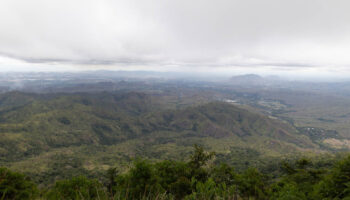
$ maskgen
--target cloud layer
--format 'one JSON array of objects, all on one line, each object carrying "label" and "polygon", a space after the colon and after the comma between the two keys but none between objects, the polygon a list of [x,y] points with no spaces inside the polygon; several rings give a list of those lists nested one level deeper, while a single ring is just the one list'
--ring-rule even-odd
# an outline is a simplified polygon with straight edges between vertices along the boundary
[{"label": "cloud layer", "polygon": [[[9,65],[14,66],[12,62],[6,63],[6,59],[21,60],[25,63],[39,63],[48,66],[54,63],[54,67],[69,66],[81,69],[105,66],[111,68],[119,66],[127,67],[162,68],[170,69],[176,67],[196,68],[201,67],[275,67],[281,69],[311,68],[346,71],[350,65],[350,12],[348,11],[350,4],[349,0],[263,0],[190,0],[50,0],[33,0],[29,1],[15,0],[2,0],[0,4],[0,54],[3,59],[3,66]],[[23,64],[22,68],[32,66]],[[22,64],[16,64],[18,69]]]}]

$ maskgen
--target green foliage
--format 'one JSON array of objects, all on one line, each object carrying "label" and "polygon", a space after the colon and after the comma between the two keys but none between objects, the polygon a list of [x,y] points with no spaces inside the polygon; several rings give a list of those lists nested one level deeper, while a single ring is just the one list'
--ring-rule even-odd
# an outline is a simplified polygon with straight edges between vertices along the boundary
[{"label": "green foliage", "polygon": [[211,177],[217,184],[222,183],[223,183],[228,186],[230,186],[238,183],[238,176],[235,172],[233,167],[230,166],[225,163],[221,163],[219,166],[215,166],[211,172]]},{"label": "green foliage", "polygon": [[107,170],[107,180],[108,178],[107,188],[108,192],[113,196],[115,195],[114,193],[114,189],[117,185],[116,180],[118,173],[117,169],[115,168],[111,168]]},{"label": "green foliage", "polygon": [[[317,150],[317,147],[290,125],[232,104],[220,102],[202,103],[194,103],[194,97],[189,98],[191,104],[187,102],[182,104],[176,95],[168,91],[169,96],[146,94],[139,92],[114,92],[76,93],[25,94],[20,92],[0,94],[0,163],[12,169],[24,172],[41,185],[53,184],[55,180],[64,179],[85,174],[90,178],[97,178],[109,167],[117,167],[121,172],[128,169],[127,165],[135,157],[140,157],[154,161],[168,159],[185,161],[191,150],[192,144],[201,144],[207,148],[216,151],[217,163],[226,162],[240,172],[251,166],[257,167],[262,172],[268,173],[277,169],[270,166],[277,166],[279,156],[297,152],[305,148]],[[195,173],[198,180],[205,181],[208,177],[206,170],[207,166],[198,167],[206,160],[193,160],[191,173]],[[185,175],[179,185],[184,184],[191,180]]]},{"label": "green foliage", "polygon": [[274,191],[271,195],[271,199],[276,200],[306,200],[308,199],[302,191],[300,191],[298,186],[296,183],[292,182],[293,183],[286,183],[281,185],[275,186],[273,187]]},{"label": "green foliage", "polygon": [[158,194],[164,192],[164,190],[160,184],[159,178],[156,173],[154,165],[149,162],[145,160],[136,160],[133,166],[128,173],[123,175],[117,176],[115,182],[115,186],[112,188],[113,194],[117,195],[118,197],[136,199],[140,199],[143,197],[154,197]]},{"label": "green foliage", "polygon": [[[216,102],[198,106],[189,106],[185,108],[175,110],[166,109],[171,102],[162,102],[162,97],[155,98],[151,95],[135,92],[118,92],[119,93],[67,94],[45,94],[39,95],[35,94],[7,93],[0,96],[5,102],[0,105],[0,137],[0,159],[11,163],[33,156],[41,155],[46,152],[60,148],[75,147],[82,145],[104,145],[108,146],[135,139],[139,140],[148,135],[159,143],[176,143],[184,137],[191,137],[198,139],[208,137],[216,140],[235,137],[236,141],[235,145],[240,142],[250,144],[245,137],[257,138],[261,136],[301,147],[313,148],[312,143],[298,134],[296,129],[292,126],[253,112],[226,103]],[[156,138],[150,136],[165,131],[169,133]],[[6,99],[17,99],[7,103]],[[276,147],[264,146],[269,149]]]},{"label": "green foliage", "polygon": [[205,182],[197,182],[196,185],[195,190],[189,195],[185,197],[185,199],[190,200],[195,200],[197,199],[202,200],[221,199],[228,200],[233,199],[238,197],[237,190],[236,186],[228,186],[224,183],[215,183],[215,181],[211,178],[210,178]]},{"label": "green foliage", "polygon": [[317,186],[316,184],[315,196],[319,198],[326,199],[342,199],[349,198],[350,196],[350,156],[347,157],[347,158],[340,161],[336,164],[333,168]]},{"label": "green foliage", "polygon": [[[329,168],[329,164],[315,162],[307,158],[303,158],[293,161],[283,161],[280,166],[284,173],[276,179],[271,179],[265,174],[256,169],[251,167],[240,173],[235,172],[234,168],[224,163],[217,165],[208,163],[213,159],[214,153],[204,151],[203,147],[196,145],[187,162],[166,160],[154,163],[144,159],[136,159],[128,170],[122,173],[116,168],[111,168],[106,172],[107,178],[102,182],[95,179],[89,179],[83,176],[57,181],[52,187],[43,189],[41,198],[53,200],[64,199],[95,199],[102,200],[113,199],[117,200],[126,199],[161,199],[214,200],[218,199],[229,200],[235,199],[243,200],[247,199],[262,200],[290,200],[349,199],[350,195],[350,156],[337,162],[333,167]],[[22,175],[4,168],[0,168],[0,189],[1,199],[32,199],[39,198],[39,192],[35,184]]]},{"label": "green foliage", "polygon": [[1,200],[8,199],[17,199],[22,200],[29,199],[33,199],[39,195],[38,190],[36,185],[26,176],[22,174],[15,172],[13,172],[5,168],[0,168],[0,198]]},{"label": "green foliage", "polygon": [[187,195],[191,193],[191,171],[188,167],[188,164],[183,162],[165,161],[161,161],[163,162],[156,163],[155,166],[156,174],[158,177],[159,183],[162,188],[166,191],[167,191],[173,195],[178,199],[180,199]]},{"label": "green foliage", "polygon": [[67,180],[57,181],[53,188],[46,194],[46,198],[54,200],[59,199],[74,200],[93,199],[97,199],[104,198],[106,193],[105,192],[101,184],[96,180],[92,180],[85,178],[87,177],[80,176],[79,177],[75,177],[69,180]]},{"label": "green foliage", "polygon": [[252,198],[257,199],[266,199],[267,195],[267,190],[266,186],[267,186],[265,178],[266,177],[257,170],[257,169],[253,168],[249,168],[239,177],[239,181],[238,188],[239,186],[240,195],[244,198],[248,199]]},{"label": "green foliage", "polygon": [[[214,152],[205,152],[202,147],[195,145],[193,153],[192,153],[188,162],[163,161],[153,164],[143,160],[136,160],[132,168],[126,174],[118,175],[113,182],[115,183],[112,194],[120,198],[154,198],[160,194],[168,194],[168,198],[182,199],[186,197],[188,199],[194,198],[199,199],[203,198],[208,195],[214,196],[221,195],[228,195],[226,192],[233,191],[231,186],[231,190],[226,190],[230,186],[226,186],[225,182],[221,182],[221,179],[225,179],[224,175],[232,175],[227,180],[230,184],[235,175],[233,169],[225,165],[211,169],[207,164],[214,156]],[[210,171],[213,171],[213,179],[208,177],[212,175]],[[214,183],[214,178],[219,183]]]},{"label": "green foliage", "polygon": [[188,164],[190,168],[191,172],[191,176],[200,181],[204,181],[208,178],[208,174],[206,169],[204,168],[207,163],[212,159],[215,154],[214,152],[205,152],[202,146],[194,145],[194,151],[190,157],[190,160]]},{"label": "green foliage", "polygon": [[272,185],[271,190],[273,195],[273,199],[315,199],[315,187],[324,177],[326,170],[320,167],[315,169],[315,164],[311,160],[304,158],[300,159],[295,161],[294,163],[282,162],[281,166],[282,170],[285,174],[280,181]]},{"label": "green foliage", "polygon": [[197,184],[195,186],[195,191],[190,195],[185,198],[185,199],[192,200],[198,199],[202,200],[207,199],[214,199],[216,196],[216,192],[217,188],[216,187],[216,183],[211,179],[210,179],[205,182],[197,182]]},{"label": "green foliage", "polygon": [[216,153],[212,152],[208,153],[204,151],[203,147],[196,145],[194,145],[194,150],[193,154],[190,157],[190,163],[189,161],[190,166],[194,168],[198,168],[202,167],[211,159],[212,159],[215,154]]},{"label": "green foliage", "polygon": [[[299,156],[290,155],[304,149],[318,151],[319,146],[305,136],[320,135],[323,130],[308,134],[301,134],[291,125],[227,103],[217,102],[187,107],[179,105],[182,109],[169,109],[174,107],[153,96],[135,92],[127,93],[114,93],[70,94],[32,94],[12,93],[0,95],[0,163],[13,169],[24,171],[43,187],[56,182],[44,198],[61,199],[96,199],[100,198],[131,199],[185,199],[231,199],[239,194],[240,198],[267,199],[343,199],[349,196],[349,161],[344,160],[330,170],[328,159],[325,165],[318,165],[306,159],[301,159],[294,162],[283,162],[281,169],[278,164],[282,155],[292,160]],[[36,193],[34,184],[32,189],[8,189],[12,188],[29,188],[31,182],[26,178],[5,178],[1,177],[0,181],[3,198],[8,199],[9,191],[24,198],[33,198]],[[203,147],[196,146],[191,153],[191,146],[196,143],[203,144],[206,148],[219,152],[215,154],[204,151]],[[128,167],[130,160],[136,156],[143,157]],[[109,170],[107,177],[102,175],[111,166],[116,167]],[[89,178],[75,177],[83,174]],[[17,180],[22,184],[11,182]],[[330,131],[325,137],[331,135]]]}]

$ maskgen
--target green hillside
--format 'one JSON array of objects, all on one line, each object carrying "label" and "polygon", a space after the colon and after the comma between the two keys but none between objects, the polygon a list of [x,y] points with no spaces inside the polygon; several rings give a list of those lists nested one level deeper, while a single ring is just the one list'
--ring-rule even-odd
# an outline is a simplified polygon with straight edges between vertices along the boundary
[{"label": "green hillside", "polygon": [[312,153],[320,151],[318,145],[313,143],[308,137],[299,133],[296,128],[284,122],[236,106],[228,103],[215,102],[184,107],[180,109],[173,109],[173,103],[166,102],[164,97],[133,92],[129,93],[92,93],[70,94],[29,94],[14,92],[0,95],[0,161],[2,165],[31,174],[41,182],[52,182],[56,179],[68,177],[72,174],[96,174],[114,166],[122,170],[126,169],[131,160],[138,156],[156,161],[165,159],[184,160],[189,154],[194,144],[201,144],[206,148],[217,152],[217,157],[241,169],[250,162],[256,165],[268,165],[273,159],[298,153]]}]

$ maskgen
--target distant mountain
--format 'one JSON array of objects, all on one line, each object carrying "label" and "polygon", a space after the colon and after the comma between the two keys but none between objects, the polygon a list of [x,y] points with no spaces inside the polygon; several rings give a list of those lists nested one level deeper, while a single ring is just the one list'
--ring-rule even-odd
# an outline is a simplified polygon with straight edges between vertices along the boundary
[{"label": "distant mountain", "polygon": [[251,85],[263,84],[267,81],[264,78],[258,75],[254,74],[248,74],[244,75],[234,76],[230,78],[230,82],[234,84]]},{"label": "distant mountain", "polygon": [[262,77],[256,74],[246,74],[242,75],[234,76],[230,79],[235,80],[254,80],[263,79]]}]

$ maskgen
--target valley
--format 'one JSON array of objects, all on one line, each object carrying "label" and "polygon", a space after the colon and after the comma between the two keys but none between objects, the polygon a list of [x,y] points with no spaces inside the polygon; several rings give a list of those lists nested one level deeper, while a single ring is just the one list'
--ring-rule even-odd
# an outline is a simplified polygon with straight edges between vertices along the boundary
[{"label": "valley", "polygon": [[[58,179],[66,178],[73,174],[89,174],[94,177],[112,167],[116,167],[122,171],[127,170],[130,162],[138,157],[146,158],[154,161],[169,160],[186,160],[194,144],[199,144],[209,150],[217,152],[218,159],[233,165],[238,170],[243,170],[251,163],[265,171],[271,163],[277,163],[286,158],[297,158],[303,156],[316,157],[332,153],[346,151],[349,147],[347,142],[349,137],[346,131],[347,123],[346,116],[348,100],[344,97],[313,93],[306,94],[301,90],[292,91],[288,89],[262,89],[228,83],[203,82],[151,81],[144,83],[143,79],[130,83],[119,80],[115,82],[88,84],[89,92],[79,85],[60,86],[61,89],[48,87],[39,92],[11,91],[0,94],[0,145],[1,165],[30,174],[39,182],[46,184]],[[322,114],[315,113],[318,109]],[[330,113],[337,113],[336,117]]]}]

